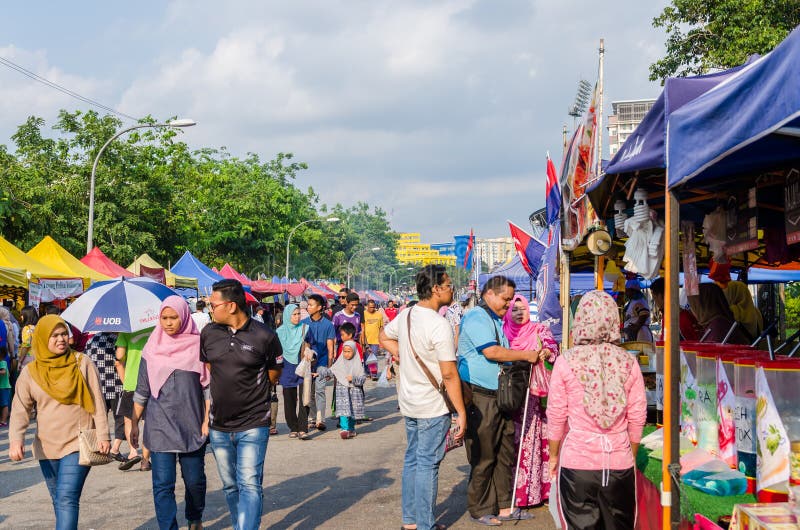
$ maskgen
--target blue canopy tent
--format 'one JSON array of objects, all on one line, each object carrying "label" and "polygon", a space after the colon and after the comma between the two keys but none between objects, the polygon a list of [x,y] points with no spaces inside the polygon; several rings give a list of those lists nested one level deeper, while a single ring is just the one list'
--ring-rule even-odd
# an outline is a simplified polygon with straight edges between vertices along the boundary
[{"label": "blue canopy tent", "polygon": [[216,282],[225,278],[216,273],[198,259],[190,252],[186,251],[182,257],[171,267],[171,272],[175,274],[197,278],[198,282],[198,288],[201,294],[208,295],[211,293],[211,286]]},{"label": "blue canopy tent", "polygon": [[671,114],[732,76],[757,59],[759,55],[752,55],[745,64],[725,71],[699,76],[666,79],[663,90],[650,110],[605,168],[605,174],[587,188],[587,192],[593,205],[601,216],[606,213],[611,204],[614,191],[620,189],[620,175],[651,172],[662,176],[666,167],[666,142],[668,121]]},{"label": "blue canopy tent", "polygon": [[669,170],[667,187],[672,188],[689,184],[696,185],[715,182],[730,185],[729,177],[745,175],[800,163],[800,52],[800,27],[796,29],[770,53],[748,65],[726,81],[675,112],[670,117],[667,147]]}]

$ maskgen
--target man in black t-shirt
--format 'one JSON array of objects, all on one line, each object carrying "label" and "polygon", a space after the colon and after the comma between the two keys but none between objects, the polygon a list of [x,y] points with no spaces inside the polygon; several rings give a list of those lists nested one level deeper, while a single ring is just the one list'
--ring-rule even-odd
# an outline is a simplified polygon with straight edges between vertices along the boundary
[{"label": "man in black t-shirt", "polygon": [[212,398],[209,439],[214,453],[234,528],[241,529],[257,529],[260,525],[263,497],[262,488],[264,463],[270,424],[270,386],[277,384],[282,365],[282,348],[276,334],[265,326],[248,316],[244,292],[240,281],[226,279],[213,284],[209,305],[214,322],[205,326],[201,334],[201,360],[207,364],[211,375],[210,389]]}]

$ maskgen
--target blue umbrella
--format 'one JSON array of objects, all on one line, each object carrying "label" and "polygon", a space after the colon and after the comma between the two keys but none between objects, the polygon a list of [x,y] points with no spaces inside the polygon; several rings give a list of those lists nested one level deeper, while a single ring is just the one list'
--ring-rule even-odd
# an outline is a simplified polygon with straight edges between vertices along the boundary
[{"label": "blue umbrella", "polygon": [[150,278],[139,277],[130,279],[123,278],[95,283],[62,313],[62,317],[83,332],[133,332],[152,327],[158,322],[160,305],[165,298],[178,294],[168,287]]}]

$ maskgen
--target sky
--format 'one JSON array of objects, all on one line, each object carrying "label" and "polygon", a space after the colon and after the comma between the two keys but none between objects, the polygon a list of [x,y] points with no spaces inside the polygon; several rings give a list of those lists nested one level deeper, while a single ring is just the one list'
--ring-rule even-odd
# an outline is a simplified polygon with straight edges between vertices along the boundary
[{"label": "sky", "polygon": [[[386,210],[394,231],[422,232],[423,243],[445,242],[474,228],[477,238],[509,236],[507,219],[529,230],[528,214],[544,206],[545,157],[548,151],[558,167],[562,156],[562,126],[573,129],[573,119],[567,115],[580,79],[597,81],[599,38],[605,38],[605,115],[615,100],[654,98],[660,93],[660,84],[648,81],[648,66],[664,53],[665,35],[650,24],[666,4],[666,0],[584,0],[344,1],[148,0],[128,3],[98,2],[9,3],[0,22],[0,56],[71,90],[134,117],[150,115],[163,120],[173,116],[196,119],[198,125],[185,130],[181,138],[194,148],[224,146],[236,156],[252,152],[267,160],[279,152],[290,152],[310,166],[295,181],[299,188],[313,187],[324,203],[350,205],[362,200]],[[44,118],[50,128],[61,109],[87,109],[91,107],[0,65],[0,142],[12,147],[11,136],[30,114]]]}]

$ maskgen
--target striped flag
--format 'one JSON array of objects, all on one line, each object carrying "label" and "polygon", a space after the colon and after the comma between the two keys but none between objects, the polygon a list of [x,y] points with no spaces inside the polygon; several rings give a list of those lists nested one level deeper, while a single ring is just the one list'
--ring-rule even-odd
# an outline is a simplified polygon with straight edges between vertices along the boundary
[{"label": "striped flag", "polygon": [[469,236],[467,247],[464,258],[463,268],[469,270],[472,264],[472,252],[474,245],[474,229],[471,228],[470,233],[470,238]]},{"label": "striped flag", "polygon": [[547,152],[546,175],[546,220],[548,226],[552,225],[560,216],[561,202],[561,193],[558,181],[558,176],[553,161]]}]

